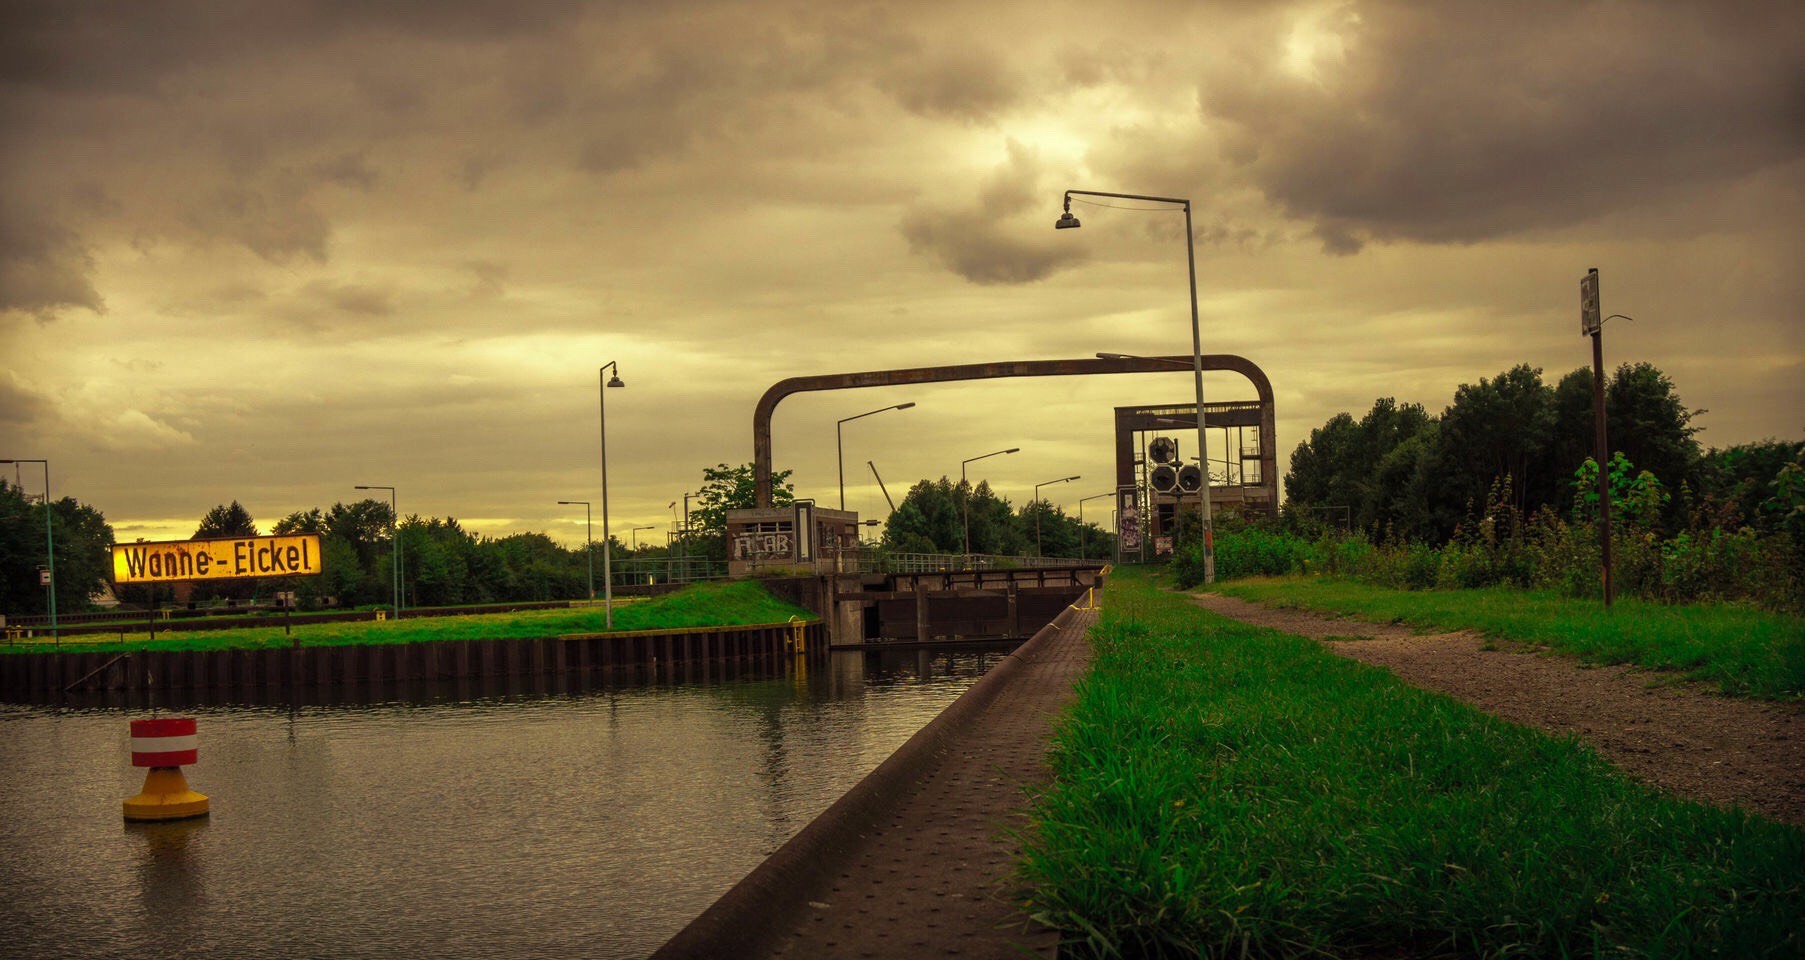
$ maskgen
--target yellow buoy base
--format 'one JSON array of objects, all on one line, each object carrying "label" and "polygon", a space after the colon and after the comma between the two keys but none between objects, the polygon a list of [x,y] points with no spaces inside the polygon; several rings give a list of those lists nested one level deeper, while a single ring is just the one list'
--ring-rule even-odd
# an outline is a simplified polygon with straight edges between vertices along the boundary
[{"label": "yellow buoy base", "polygon": [[141,793],[123,801],[124,818],[128,821],[161,821],[203,816],[209,814],[209,798],[190,789],[179,767],[153,767],[147,773]]}]

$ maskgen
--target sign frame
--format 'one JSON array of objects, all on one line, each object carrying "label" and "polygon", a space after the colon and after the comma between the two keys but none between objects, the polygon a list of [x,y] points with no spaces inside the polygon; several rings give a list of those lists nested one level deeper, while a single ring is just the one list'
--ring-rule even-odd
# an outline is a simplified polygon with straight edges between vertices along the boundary
[{"label": "sign frame", "polygon": [[322,575],[321,537],[315,533],[231,538],[219,538],[114,544],[112,548],[114,583],[121,586],[192,581],[214,581]]}]

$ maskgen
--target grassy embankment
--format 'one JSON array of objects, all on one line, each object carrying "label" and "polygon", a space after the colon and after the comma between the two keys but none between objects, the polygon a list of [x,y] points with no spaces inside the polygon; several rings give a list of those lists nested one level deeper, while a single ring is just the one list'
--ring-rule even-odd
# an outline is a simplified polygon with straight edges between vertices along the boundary
[{"label": "grassy embankment", "polygon": [[1473,629],[1491,636],[1551,647],[1592,662],[1636,665],[1652,669],[1682,671],[1685,678],[1714,682],[1727,694],[1773,699],[1795,699],[1805,695],[1805,618],[1738,606],[1716,604],[1672,605],[1620,598],[1607,614],[1599,602],[1565,597],[1554,592],[1507,588],[1401,591],[1337,578],[1292,576],[1217,583],[1214,591],[1258,602],[1354,616],[1361,619],[1447,629]]},{"label": "grassy embankment", "polygon": [[1578,741],[1545,737],[1328,652],[1312,641],[1218,617],[1152,585],[1144,572],[1119,569],[1104,592],[1095,663],[1055,735],[1052,784],[1035,800],[1020,870],[1032,912],[1066,933],[1071,956],[1798,956],[1805,946],[1805,831],[1664,796],[1617,774]]},{"label": "grassy embankment", "polygon": [[[303,646],[360,645],[541,636],[602,631],[604,615],[598,606],[462,616],[405,618],[398,621],[295,624],[293,636],[285,635],[279,618],[268,627],[210,631],[159,630],[153,644],[146,629],[126,633],[123,643],[117,634],[81,635],[79,643],[65,640],[60,649],[105,651],[249,649],[288,647],[298,638]],[[814,614],[775,598],[757,581],[695,584],[673,593],[624,604],[617,601],[613,629],[621,631],[780,623],[794,616],[812,621]],[[0,652],[45,652],[59,648],[47,643],[0,645]]]}]

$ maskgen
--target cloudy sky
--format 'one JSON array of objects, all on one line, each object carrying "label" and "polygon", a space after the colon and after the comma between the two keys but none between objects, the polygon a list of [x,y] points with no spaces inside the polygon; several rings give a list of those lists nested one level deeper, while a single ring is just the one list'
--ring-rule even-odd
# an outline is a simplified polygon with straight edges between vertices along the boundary
[{"label": "cloudy sky", "polygon": [[[615,359],[628,388],[607,392],[612,529],[661,524],[707,464],[749,462],[753,403],[786,376],[956,363],[1190,351],[1182,213],[1075,205],[1084,229],[1054,232],[1064,188],[1192,197],[1204,349],[1249,357],[1275,382],[1281,458],[1327,417],[1389,395],[1441,411],[1457,386],[1529,361],[1552,379],[1591,360],[1577,323],[1578,278],[1599,267],[1607,313],[1606,364],[1646,359],[1671,374],[1711,446],[1805,433],[1805,8],[1795,3],[1030,3],[136,2],[11,0],[0,29],[0,457],[49,457],[55,491],[99,506],[122,539],[188,535],[209,507],[238,498],[266,526],[288,512],[360,497],[353,484],[396,485],[404,513],[454,517],[487,535],[534,529],[580,543],[583,515],[554,501],[592,499],[599,509],[598,366]],[[773,446],[803,496],[836,502],[835,420],[897,402],[918,406],[846,425],[847,505],[869,517],[886,512],[866,461],[874,461],[893,493],[998,447],[1021,447],[975,472],[1019,504],[1035,483],[1076,473],[1085,479],[1044,491],[1065,507],[1110,487],[1110,407],[1190,398],[1189,372],[977,383],[800,395],[778,407]],[[1233,374],[1207,378],[1211,401],[1251,397]]]}]

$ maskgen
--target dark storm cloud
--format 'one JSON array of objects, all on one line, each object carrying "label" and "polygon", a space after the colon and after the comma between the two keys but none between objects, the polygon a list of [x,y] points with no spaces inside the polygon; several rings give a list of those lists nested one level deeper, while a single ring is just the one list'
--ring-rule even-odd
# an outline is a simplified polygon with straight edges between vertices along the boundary
[{"label": "dark storm cloud", "polygon": [[1014,141],[1008,143],[1008,158],[982,186],[974,205],[964,209],[920,205],[907,212],[899,228],[915,253],[935,260],[967,280],[980,285],[1025,283],[1041,279],[1061,268],[1084,258],[1075,245],[1053,242],[1050,230],[1026,231],[1016,219],[1024,214],[1043,214],[1050,191],[1041,189],[1041,164],[1029,149]]},{"label": "dark storm cloud", "polygon": [[586,5],[578,0],[547,0],[526,4],[493,3],[488,0],[420,0],[416,2],[370,3],[359,0],[295,0],[238,4],[196,0],[149,3],[96,0],[12,0],[0,15],[0,83],[64,90],[112,91],[147,96],[157,82],[176,72],[226,59],[259,56],[278,49],[310,47],[331,39],[357,33],[392,33],[449,39],[492,39],[552,28]]},{"label": "dark storm cloud", "polygon": [[80,307],[98,312],[103,309],[101,297],[88,275],[94,262],[77,235],[42,210],[28,209],[5,192],[0,192],[0,312],[21,311],[46,320],[61,308]]},{"label": "dark storm cloud", "polygon": [[923,117],[952,119],[967,122],[990,122],[1001,113],[1018,105],[1024,95],[1024,83],[996,52],[975,47],[950,49],[925,49],[919,55],[899,59],[877,82],[879,88],[907,110]]},{"label": "dark storm cloud", "polygon": [[[1224,155],[1290,215],[1312,220],[1327,251],[1351,254],[1368,238],[1466,243],[1536,229],[1558,227],[1726,183],[1799,156],[1805,141],[1805,8],[1789,4],[1501,3],[1351,4],[1328,24],[1346,46],[1317,58],[1314,78],[1289,71],[1270,53],[1231,58],[1213,67],[1199,94],[1206,124],[1222,129]],[[1288,25],[1275,20],[1262,45],[1278,50]]]},{"label": "dark storm cloud", "polygon": [[201,236],[223,238],[242,244],[269,262],[284,263],[300,256],[320,263],[326,260],[330,228],[325,218],[314,205],[305,186],[288,179],[263,190],[235,185],[222,186],[203,201],[192,206],[184,215],[187,224]]},{"label": "dark storm cloud", "polygon": [[50,412],[52,407],[49,402],[23,385],[12,371],[0,372],[0,424],[15,428],[23,428]]}]

